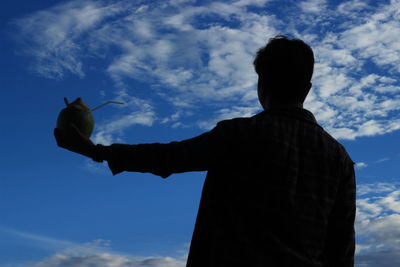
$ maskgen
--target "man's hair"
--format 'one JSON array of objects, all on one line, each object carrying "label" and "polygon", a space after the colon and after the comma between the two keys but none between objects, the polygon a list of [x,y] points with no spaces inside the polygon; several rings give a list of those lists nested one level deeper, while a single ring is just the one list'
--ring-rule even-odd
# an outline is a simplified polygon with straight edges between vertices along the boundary
[{"label": "man's hair", "polygon": [[283,35],[279,35],[270,39],[266,46],[259,49],[253,63],[257,74],[267,82],[269,94],[286,102],[294,102],[303,101],[307,93],[303,90],[308,90],[307,86],[311,80],[314,66],[314,56],[311,47],[299,39],[290,39]]}]

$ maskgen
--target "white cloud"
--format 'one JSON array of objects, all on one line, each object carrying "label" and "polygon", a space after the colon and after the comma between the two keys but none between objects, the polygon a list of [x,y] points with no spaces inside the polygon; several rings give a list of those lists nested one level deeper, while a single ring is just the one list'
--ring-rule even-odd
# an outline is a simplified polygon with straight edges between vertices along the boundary
[{"label": "white cloud", "polygon": [[306,1],[301,1],[299,4],[300,7],[303,12],[308,13],[317,13],[323,11],[326,7],[327,0],[308,0]]},{"label": "white cloud", "polygon": [[357,169],[360,169],[364,168],[368,166],[366,163],[362,162],[357,162],[355,166],[356,166]]},{"label": "white cloud", "polygon": [[381,183],[367,184],[361,184],[357,185],[357,195],[360,196],[366,195],[372,193],[376,194],[380,194],[394,191],[398,185],[394,183],[387,183],[379,182]]},{"label": "white cloud", "polygon": [[[335,137],[345,139],[385,134],[400,129],[400,120],[396,120],[400,109],[399,83],[397,77],[399,71],[400,43],[397,39],[400,27],[399,17],[400,1],[396,0],[378,4],[370,2],[355,0],[338,4],[332,1],[316,0],[301,1],[297,6],[281,3],[281,10],[269,10],[269,2],[273,7],[273,1],[257,0],[221,1],[204,2],[200,5],[191,1],[149,2],[145,4],[120,0],[106,1],[80,1],[74,0],[33,14],[16,21],[23,39],[33,48],[24,51],[34,56],[34,68],[38,73],[47,77],[59,78],[70,72],[83,78],[86,64],[85,57],[90,56],[105,58],[106,72],[115,83],[118,97],[137,94],[129,84],[132,78],[149,86],[145,101],[160,96],[165,103],[182,112],[179,121],[170,121],[171,125],[185,124],[187,111],[196,110],[194,119],[200,127],[207,128],[216,120],[223,117],[224,110],[239,107],[235,112],[225,113],[234,116],[252,115],[247,110],[258,111],[256,88],[257,78],[252,66],[252,60],[258,48],[264,45],[268,38],[280,33],[287,33],[305,40],[313,47],[316,59],[312,93],[304,106],[314,112],[319,122]],[[97,140],[108,142],[115,139],[115,135],[133,124],[151,125],[160,117],[167,117],[154,108],[134,110],[130,109],[119,120],[104,127],[96,136]],[[139,121],[139,114],[143,114],[143,120]]]},{"label": "white cloud", "polygon": [[20,19],[15,21],[15,25],[20,29],[26,42],[25,53],[34,57],[35,59],[33,70],[39,74],[49,78],[62,78],[66,71],[81,77],[84,77],[83,64],[81,58],[84,54],[81,45],[76,41],[80,36],[93,28],[104,19],[121,11],[122,10],[113,5],[106,6],[92,1],[71,1]]},{"label": "white cloud", "polygon": [[169,257],[171,256],[138,256],[119,253],[112,250],[111,241],[102,239],[98,239],[87,243],[79,243],[55,238],[4,227],[0,226],[0,231],[7,234],[17,238],[21,238],[25,244],[31,242],[34,247],[39,247],[47,250],[53,254],[37,262],[27,262],[25,263],[15,262],[15,265],[11,262],[5,266],[24,266],[47,267],[77,267],[89,267],[93,266],[100,267],[184,267],[186,264],[188,245],[184,245],[185,250],[177,252],[182,256]]},{"label": "white cloud", "polygon": [[400,86],[383,86],[379,87],[373,89],[381,93],[393,93],[400,92]]},{"label": "white cloud", "polygon": [[390,267],[399,266],[400,264],[400,250],[389,250],[387,251],[382,251],[365,254],[361,254],[356,256],[356,260],[357,264],[354,266],[359,267]]},{"label": "white cloud", "polygon": [[124,130],[134,125],[148,126],[152,126],[156,118],[155,112],[154,112],[152,104],[145,100],[134,97],[132,97],[125,93],[120,92],[120,99],[124,101],[130,110],[129,110],[127,114],[119,114],[117,118],[113,118],[107,122],[104,122],[100,125],[95,128],[97,128],[92,139],[94,143],[98,143],[108,145],[116,141],[121,142]]},{"label": "white cloud", "polygon": [[377,183],[373,184],[364,184],[358,185],[357,213],[356,220],[356,232],[358,240],[356,254],[356,266],[374,267],[377,266],[396,266],[400,261],[400,198],[400,188],[398,183]]},{"label": "white cloud", "polygon": [[400,47],[397,37],[400,32],[399,27],[400,23],[398,19],[399,15],[400,1],[394,0],[387,5],[383,5],[368,17],[363,19],[363,22],[348,29],[341,34],[340,43],[347,48],[356,51],[361,58],[371,58],[374,63],[380,66],[388,66],[393,70],[397,72],[400,71],[399,67],[397,63],[400,58]]},{"label": "white cloud", "polygon": [[340,14],[349,16],[353,18],[358,14],[364,10],[369,9],[370,9],[369,4],[368,6],[368,1],[358,0],[354,0],[350,1],[345,1],[338,6],[336,12],[339,12]]},{"label": "white cloud", "polygon": [[84,267],[90,267],[94,266],[99,267],[182,267],[186,266],[186,258],[160,257],[132,257],[115,254],[105,253],[99,254],[93,254],[89,255],[73,256],[62,254],[56,254],[42,261],[35,264],[34,267],[73,267],[77,266]]},{"label": "white cloud", "polygon": [[78,244],[53,254],[50,256],[34,264],[35,267],[73,267],[77,266],[84,267],[89,267],[93,266],[100,267],[183,267],[186,265],[187,255],[185,254],[181,256],[174,257],[164,256],[147,256],[147,257],[124,254],[115,252],[111,250],[111,241],[99,239],[85,244]]},{"label": "white cloud", "polygon": [[235,6],[243,7],[244,6],[259,6],[261,7],[265,5],[269,0],[241,0],[231,3]]}]

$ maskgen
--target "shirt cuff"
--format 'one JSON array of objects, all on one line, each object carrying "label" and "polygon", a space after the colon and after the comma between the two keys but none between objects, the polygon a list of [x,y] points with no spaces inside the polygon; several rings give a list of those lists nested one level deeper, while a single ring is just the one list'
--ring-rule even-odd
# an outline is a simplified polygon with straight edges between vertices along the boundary
[{"label": "shirt cuff", "polygon": [[112,146],[105,146],[100,144],[96,144],[95,147],[94,152],[92,158],[95,162],[99,162],[100,163],[104,161],[107,161],[109,168],[111,171],[113,175],[123,172],[123,170],[119,163],[118,165],[119,160],[114,158],[116,157],[115,156],[113,152]]}]

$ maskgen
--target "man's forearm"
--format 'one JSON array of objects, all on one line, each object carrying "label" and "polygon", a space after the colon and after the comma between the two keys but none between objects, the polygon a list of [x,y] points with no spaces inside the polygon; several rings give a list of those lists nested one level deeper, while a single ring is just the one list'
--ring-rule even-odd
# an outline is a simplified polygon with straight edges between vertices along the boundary
[{"label": "man's forearm", "polygon": [[151,173],[165,178],[172,173],[169,169],[168,158],[168,149],[173,149],[166,144],[152,143],[154,144],[140,144],[136,145],[120,144],[115,144],[108,146],[106,146],[99,144],[94,147],[94,153],[91,157],[94,161],[99,162],[107,161],[109,167],[113,175],[126,171],[136,172]]},{"label": "man's forearm", "polygon": [[208,170],[212,163],[218,162],[218,155],[217,151],[221,150],[220,146],[223,142],[214,138],[211,130],[196,137],[176,142],[176,141],[164,144],[156,143],[130,145],[126,144],[113,144],[109,146],[97,145],[94,146],[93,160],[98,162],[107,161],[110,169],[114,175],[121,172],[126,171],[150,173],[166,178],[173,173],[179,173],[191,171],[204,171]]}]

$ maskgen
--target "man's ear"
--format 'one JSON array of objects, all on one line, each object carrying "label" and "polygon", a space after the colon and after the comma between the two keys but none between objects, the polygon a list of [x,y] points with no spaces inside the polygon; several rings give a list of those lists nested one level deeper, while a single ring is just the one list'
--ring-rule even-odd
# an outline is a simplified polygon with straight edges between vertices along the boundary
[{"label": "man's ear", "polygon": [[307,82],[307,85],[306,83],[303,97],[303,102],[304,102],[311,89],[312,85],[312,84],[311,82]]},{"label": "man's ear", "polygon": [[264,80],[259,74],[257,88],[258,98],[261,105],[265,110],[267,107],[266,98],[266,94]]}]

